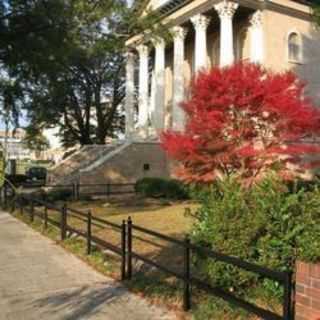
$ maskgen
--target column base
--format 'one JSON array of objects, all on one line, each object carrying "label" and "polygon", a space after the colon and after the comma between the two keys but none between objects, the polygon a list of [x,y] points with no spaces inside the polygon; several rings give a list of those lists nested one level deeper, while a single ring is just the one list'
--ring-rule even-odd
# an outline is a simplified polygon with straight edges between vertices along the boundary
[{"label": "column base", "polygon": [[157,133],[156,129],[152,127],[144,128],[140,128],[138,127],[132,135],[132,140],[137,141],[159,141],[159,136]]}]

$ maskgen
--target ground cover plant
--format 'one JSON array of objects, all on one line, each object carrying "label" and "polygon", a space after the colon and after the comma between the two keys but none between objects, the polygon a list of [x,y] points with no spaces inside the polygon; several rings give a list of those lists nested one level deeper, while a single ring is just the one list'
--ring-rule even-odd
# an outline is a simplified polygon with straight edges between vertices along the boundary
[{"label": "ground cover plant", "polygon": [[183,183],[177,180],[172,179],[154,178],[144,178],[137,181],[135,187],[135,191],[140,194],[146,197],[150,197],[163,198],[175,200],[184,200],[189,198],[188,189]]}]

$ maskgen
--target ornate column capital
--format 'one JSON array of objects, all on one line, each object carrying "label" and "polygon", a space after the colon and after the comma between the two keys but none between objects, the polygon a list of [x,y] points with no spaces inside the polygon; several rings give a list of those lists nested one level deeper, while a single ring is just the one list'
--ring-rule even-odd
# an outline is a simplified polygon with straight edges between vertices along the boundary
[{"label": "ornate column capital", "polygon": [[254,14],[252,14],[249,21],[252,28],[253,27],[261,27],[263,22],[262,20],[263,14],[261,10],[256,11]]},{"label": "ornate column capital", "polygon": [[137,49],[138,52],[140,57],[148,57],[149,51],[149,49],[147,45],[141,44],[139,45],[138,45],[136,49]]},{"label": "ornate column capital", "polygon": [[174,41],[179,40],[184,41],[187,35],[188,31],[187,29],[180,26],[176,26],[172,28],[171,31]]},{"label": "ornate column capital", "polygon": [[166,44],[164,39],[159,37],[156,37],[151,40],[151,41],[156,49],[163,49],[164,51]]},{"label": "ornate column capital", "polygon": [[227,18],[232,19],[234,14],[239,6],[239,4],[231,1],[224,1],[214,5],[215,10],[217,11],[220,18],[220,19],[225,18]]},{"label": "ornate column capital", "polygon": [[197,14],[190,19],[196,30],[201,30],[206,31],[207,28],[209,24],[211,19],[210,18],[206,16],[201,14]]}]

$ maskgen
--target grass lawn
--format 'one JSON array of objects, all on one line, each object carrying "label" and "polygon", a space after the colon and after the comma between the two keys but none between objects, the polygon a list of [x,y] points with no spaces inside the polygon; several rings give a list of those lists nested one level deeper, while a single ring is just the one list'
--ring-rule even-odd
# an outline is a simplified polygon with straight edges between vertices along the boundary
[{"label": "grass lawn", "polygon": [[93,215],[107,219],[112,222],[119,223],[131,216],[134,223],[140,226],[154,230],[159,232],[163,232],[168,235],[181,237],[189,231],[192,225],[192,218],[185,216],[185,209],[188,208],[194,209],[198,206],[191,202],[170,202],[165,200],[149,199],[140,198],[140,197],[131,196],[129,197],[113,197],[108,200],[84,201],[74,202],[71,207],[74,208],[86,211],[91,210]]},{"label": "grass lawn", "polygon": [[[133,197],[125,198],[113,198],[108,201],[99,200],[94,202],[82,201],[72,204],[72,208],[74,208],[85,211],[91,210],[93,216],[100,217],[117,224],[121,224],[123,220],[127,220],[130,215],[134,224],[179,239],[184,239],[187,233],[191,230],[193,218],[185,214],[185,208],[195,209],[197,205],[189,202],[177,203],[171,203],[167,201]],[[157,262],[175,271],[182,272],[183,251],[181,247],[172,243],[160,239],[134,230],[133,233],[133,251]],[[121,234],[118,230],[111,227],[99,226],[94,224],[93,229],[93,234],[119,248],[121,244]],[[85,230],[86,224],[74,218],[69,218],[68,222],[71,226]],[[147,266],[137,261],[134,266],[135,272],[144,271],[149,271]]]}]

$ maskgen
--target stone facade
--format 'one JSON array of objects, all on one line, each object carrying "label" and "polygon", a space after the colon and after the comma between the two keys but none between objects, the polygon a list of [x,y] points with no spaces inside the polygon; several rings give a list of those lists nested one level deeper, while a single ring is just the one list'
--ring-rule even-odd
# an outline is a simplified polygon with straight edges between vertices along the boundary
[{"label": "stone facade", "polygon": [[[179,103],[188,95],[188,87],[193,76],[200,70],[209,68],[216,65],[225,66],[229,65],[236,61],[243,60],[259,63],[275,71],[292,70],[308,83],[306,94],[311,95],[318,104],[320,100],[320,34],[312,23],[311,8],[306,2],[287,0],[275,0],[271,1],[257,0],[220,1],[216,0],[203,0],[185,1],[185,5],[180,5],[175,9],[173,0],[161,1],[154,0],[149,2],[147,7],[160,11],[163,17],[163,23],[168,25],[172,32],[173,38],[172,42],[166,42],[162,39],[155,39],[151,37],[137,35],[128,40],[127,45],[130,52],[136,56],[136,65],[140,65],[140,72],[139,83],[134,83],[139,87],[138,112],[138,119],[145,118],[142,130],[139,120],[136,125],[132,120],[130,124],[133,139],[137,137],[146,139],[157,138],[162,129],[184,130],[185,117]],[[130,89],[127,93],[127,110],[134,110],[133,93]],[[148,50],[148,58],[140,52],[141,45]],[[150,73],[141,70],[141,64],[145,71],[148,60]],[[291,35],[295,37],[297,43],[290,43]],[[292,60],[290,50],[297,55]],[[128,78],[130,82],[134,78],[131,73]],[[128,87],[133,88],[132,82]],[[148,128],[144,127],[147,121]],[[132,64],[133,60],[127,60]]]},{"label": "stone facade", "polygon": [[320,264],[311,264],[300,262],[297,263],[296,284],[296,320],[320,320]]}]

